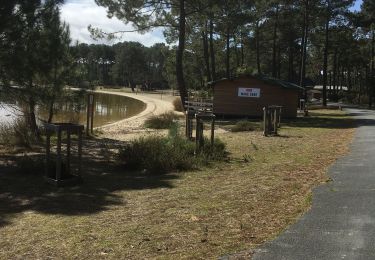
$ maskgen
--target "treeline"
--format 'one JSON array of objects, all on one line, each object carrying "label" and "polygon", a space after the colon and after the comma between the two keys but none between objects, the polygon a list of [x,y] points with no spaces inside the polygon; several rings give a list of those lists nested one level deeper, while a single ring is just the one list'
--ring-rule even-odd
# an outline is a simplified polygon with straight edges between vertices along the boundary
[{"label": "treeline", "polygon": [[71,47],[75,65],[75,71],[71,78],[69,83],[74,86],[83,87],[108,86],[123,86],[134,87],[139,84],[147,88],[168,88],[166,68],[166,63],[170,50],[165,44],[156,44],[150,47],[146,47],[139,43],[135,42],[125,42],[123,43],[118,43],[112,46],[105,45],[85,44],[78,44]]},{"label": "treeline", "polygon": [[[171,54],[175,63],[175,82],[184,98],[187,94],[187,89],[193,87],[203,87],[207,81],[228,77],[240,72],[266,74],[293,82],[303,86],[313,81],[324,86],[324,98],[327,94],[327,85],[334,86],[330,97],[336,100],[339,87],[345,85],[354,93],[359,94],[352,96],[366,98],[371,106],[374,95],[374,23],[375,5],[373,0],[364,0],[360,12],[354,13],[349,10],[354,4],[354,0],[196,0],[167,0],[137,1],[97,0],[98,4],[110,9],[110,14],[126,22],[133,22],[136,30],[143,31],[158,27],[165,27],[165,35],[168,43],[177,43]],[[109,34],[91,27],[93,35],[101,37]]]}]

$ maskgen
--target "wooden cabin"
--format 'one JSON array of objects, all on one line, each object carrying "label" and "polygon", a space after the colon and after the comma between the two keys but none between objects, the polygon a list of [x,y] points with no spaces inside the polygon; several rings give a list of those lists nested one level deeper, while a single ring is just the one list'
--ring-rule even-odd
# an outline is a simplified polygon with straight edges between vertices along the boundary
[{"label": "wooden cabin", "polygon": [[282,114],[283,117],[292,118],[297,116],[298,102],[300,94],[303,92],[303,88],[291,83],[277,79],[263,76],[240,76],[232,79],[224,79],[210,83],[209,85],[213,87],[213,110],[216,115],[236,116],[261,117],[263,113],[263,107],[268,106],[275,105],[283,107]]}]

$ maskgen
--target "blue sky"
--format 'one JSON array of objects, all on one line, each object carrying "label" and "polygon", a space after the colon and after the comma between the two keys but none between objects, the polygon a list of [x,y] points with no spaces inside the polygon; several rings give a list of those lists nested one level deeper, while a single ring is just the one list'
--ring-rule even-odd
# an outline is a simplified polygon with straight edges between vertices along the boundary
[{"label": "blue sky", "polygon": [[360,9],[361,3],[362,5],[362,0],[356,0],[355,5],[350,9],[353,11],[359,11]]},{"label": "blue sky", "polygon": [[[105,31],[109,32],[125,30],[129,30],[132,29],[131,24],[125,24],[114,17],[111,19],[107,18],[105,8],[97,6],[94,0],[67,0],[65,4],[62,7],[61,11],[62,17],[70,26],[71,36],[74,41],[78,41],[82,43],[99,43],[91,38],[87,28],[90,24],[95,27],[101,28]],[[165,42],[162,31],[163,30],[159,29],[143,34],[135,33],[125,33],[119,41],[137,41],[147,46],[151,46],[158,42]],[[355,5],[350,9],[353,11],[358,11],[363,0],[356,0]],[[104,40],[98,42],[101,43],[112,44],[115,43]]]}]

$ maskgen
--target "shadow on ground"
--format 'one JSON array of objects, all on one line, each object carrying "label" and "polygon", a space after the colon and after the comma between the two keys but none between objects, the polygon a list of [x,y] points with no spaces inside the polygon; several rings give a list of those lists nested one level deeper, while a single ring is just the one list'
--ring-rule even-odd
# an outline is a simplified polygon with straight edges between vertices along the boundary
[{"label": "shadow on ground", "polygon": [[[286,120],[282,121],[282,123],[288,126],[293,127],[320,128],[339,129],[344,129],[363,126],[370,126],[375,125],[375,120],[369,119],[355,118],[358,114],[352,113],[344,115],[335,115],[327,116],[325,115],[315,114],[310,117],[306,117],[294,119]],[[363,114],[360,115],[363,116]]]},{"label": "shadow on ground", "polygon": [[[120,147],[123,143],[107,139],[93,140],[85,140],[83,156],[84,184],[74,187],[57,188],[45,182],[43,174],[43,164],[31,165],[33,164],[28,162],[20,167],[15,164],[15,160],[20,160],[20,156],[4,156],[0,154],[0,162],[6,161],[9,163],[0,165],[0,227],[9,224],[15,214],[30,211],[34,211],[46,214],[81,215],[94,214],[101,211],[112,205],[127,205],[122,196],[115,195],[117,191],[136,190],[162,188],[172,188],[170,181],[179,177],[172,174],[162,175],[151,175],[138,172],[130,172],[125,169],[108,158],[110,152],[107,147],[115,148]],[[41,162],[43,159],[43,154],[35,154],[30,156],[29,160]]]}]

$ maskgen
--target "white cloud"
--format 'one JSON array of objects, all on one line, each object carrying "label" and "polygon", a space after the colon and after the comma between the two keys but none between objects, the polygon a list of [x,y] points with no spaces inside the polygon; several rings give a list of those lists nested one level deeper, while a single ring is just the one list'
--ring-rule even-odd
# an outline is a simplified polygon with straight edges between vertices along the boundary
[{"label": "white cloud", "polygon": [[74,42],[77,40],[81,43],[101,43],[112,44],[119,41],[137,41],[147,46],[151,46],[156,43],[161,42],[165,42],[161,30],[159,29],[143,34],[135,32],[129,33],[125,33],[120,40],[112,41],[110,42],[106,40],[95,41],[91,37],[87,28],[89,25],[100,28],[106,32],[111,32],[127,30],[131,30],[134,28],[129,24],[125,24],[116,18],[109,19],[107,16],[106,9],[95,4],[94,0],[69,0],[61,7],[61,15],[63,20],[70,25],[71,36]]}]

